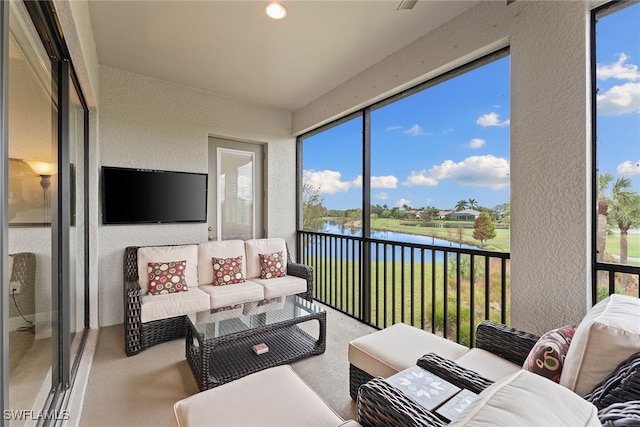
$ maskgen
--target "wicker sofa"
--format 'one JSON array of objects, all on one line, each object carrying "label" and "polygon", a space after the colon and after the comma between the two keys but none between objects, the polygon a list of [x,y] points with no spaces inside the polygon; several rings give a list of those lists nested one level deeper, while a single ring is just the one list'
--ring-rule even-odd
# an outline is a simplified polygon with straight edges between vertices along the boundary
[{"label": "wicker sofa", "polygon": [[[484,396],[460,414],[464,421],[454,420],[453,425],[513,425],[539,424],[592,425],[594,420],[588,416],[581,421],[544,418],[553,416],[543,406],[537,407],[533,402],[542,391],[535,382],[543,379],[542,385],[553,398],[546,400],[548,406],[561,411],[566,399],[579,407],[581,413],[597,413],[601,423],[608,426],[640,425],[640,299],[621,295],[613,295],[594,306],[580,322],[565,354],[559,384],[521,369],[525,360],[536,345],[544,345],[545,334],[541,337],[489,321],[482,322],[478,328],[475,357],[463,358],[470,350],[455,355],[460,349],[432,336],[426,339],[433,347],[422,349],[429,352],[413,363],[462,388]],[[351,387],[356,389],[359,416],[358,420],[363,426],[396,425],[410,426],[427,425],[441,426],[446,424],[383,380],[384,375],[373,375],[351,364]],[[380,338],[356,343],[357,350],[350,349],[349,360],[374,371],[403,370],[402,360],[388,355],[388,351],[376,353],[367,359],[362,357],[363,350],[373,351],[371,345],[381,343]],[[376,332],[397,352],[412,353],[412,343],[404,342],[413,336],[401,328],[394,335],[384,330]],[[511,383],[514,379],[521,384],[514,389],[528,390],[520,400],[516,399]],[[502,377],[495,367],[513,365],[516,371],[504,370]],[[500,402],[500,394],[505,395],[504,389],[509,399]],[[514,409],[509,403],[515,400],[519,409]],[[486,365],[480,362],[486,356]],[[504,360],[496,363],[495,357]],[[521,418],[511,418],[515,414]]]},{"label": "wicker sofa", "polygon": [[[295,294],[308,300],[312,300],[312,267],[292,262],[285,240],[280,238],[215,241],[197,244],[152,246],[143,247],[133,246],[125,248],[123,264],[125,351],[129,357],[156,344],[183,337],[186,332],[186,314],[208,310],[221,318],[238,316],[249,310],[263,309],[278,304],[284,296]],[[185,259],[184,275],[189,291],[157,295],[149,294],[148,270],[150,263],[164,263]],[[225,286],[214,286],[214,269],[212,259],[222,260],[242,257],[241,268],[242,277],[236,283],[230,282]],[[284,258],[286,252],[286,274],[281,277],[261,277],[261,268],[259,254],[273,254],[280,252]]]}]

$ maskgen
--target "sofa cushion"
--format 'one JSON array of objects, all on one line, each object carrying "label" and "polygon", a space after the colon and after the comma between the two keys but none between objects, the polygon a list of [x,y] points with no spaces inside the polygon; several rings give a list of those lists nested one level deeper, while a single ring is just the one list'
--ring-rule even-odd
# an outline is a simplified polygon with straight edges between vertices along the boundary
[{"label": "sofa cushion", "polygon": [[144,323],[151,321],[174,317],[197,312],[209,309],[210,299],[208,295],[200,290],[196,287],[192,287],[188,292],[182,292],[157,295],[153,295],[149,294],[141,296],[141,322]]},{"label": "sofa cushion", "polygon": [[238,304],[243,304],[252,301],[256,301],[264,299],[264,288],[260,285],[251,281],[246,281],[242,283],[225,286],[201,285],[199,288],[210,296],[210,308],[215,309]]},{"label": "sofa cushion", "polygon": [[486,350],[473,348],[456,358],[451,359],[457,364],[465,368],[476,372],[485,378],[495,381],[500,380],[520,370],[521,366],[517,365]]},{"label": "sofa cushion", "polygon": [[241,256],[245,256],[241,272],[244,278],[246,276],[246,259],[244,241],[240,240],[225,240],[221,241],[212,241],[197,245],[198,257],[198,285],[209,285],[213,283],[214,273],[213,274],[212,258],[231,258]]},{"label": "sofa cushion", "polygon": [[245,278],[251,279],[254,278],[259,278],[261,270],[260,267],[261,263],[260,262],[259,254],[270,254],[276,252],[282,251],[282,252],[286,261],[287,257],[287,250],[285,240],[281,238],[265,238],[261,239],[251,239],[245,241],[246,265],[246,273]]},{"label": "sofa cushion", "polygon": [[187,287],[196,287],[198,283],[198,250],[196,245],[183,245],[181,246],[170,246],[142,247],[138,249],[137,256],[139,283],[141,288],[141,295],[147,295],[149,290],[148,263],[153,262],[169,262],[177,260],[186,260],[185,277]]},{"label": "sofa cushion", "polygon": [[591,308],[576,329],[573,339],[566,356],[560,383],[581,396],[585,395],[601,382],[621,363],[635,353],[640,352],[640,299],[635,297],[613,294]]},{"label": "sofa cushion", "polygon": [[373,376],[378,376],[386,378],[416,364],[417,359],[429,352],[437,353],[443,357],[453,360],[467,351],[467,347],[403,323],[397,323],[389,327],[358,338],[350,342],[348,348],[348,359],[351,364]]},{"label": "sofa cushion", "polygon": [[295,276],[285,276],[269,279],[264,279],[254,278],[250,281],[260,284],[264,287],[264,298],[269,299],[277,297],[297,294],[307,292],[307,284],[306,280]]},{"label": "sofa cushion", "polygon": [[214,257],[211,259],[214,275],[212,284],[215,286],[221,286],[242,283],[245,281],[242,271],[243,265],[243,256],[237,256],[239,257],[223,258],[218,258]]},{"label": "sofa cushion", "polygon": [[293,370],[289,365],[283,365],[261,371],[186,398],[175,403],[173,424],[182,427],[205,426],[262,426],[297,427],[301,426],[314,427],[341,426],[343,421]]},{"label": "sofa cushion", "polygon": [[259,254],[260,262],[260,279],[270,279],[275,278],[282,277],[286,276],[286,263],[283,258],[283,254],[282,250],[277,252],[264,254]]},{"label": "sofa cushion", "polygon": [[186,264],[185,260],[180,261],[166,262],[152,262],[148,263],[149,294],[153,295],[157,295],[178,292],[184,292],[188,291],[184,275]]},{"label": "sofa cushion", "polygon": [[575,331],[575,325],[568,325],[544,333],[538,340],[527,356],[523,365],[523,369],[543,376],[557,383],[559,383],[565,358]]},{"label": "sofa cushion", "polygon": [[464,426],[468,427],[479,426],[570,426],[574,427],[591,426],[602,427],[597,416],[597,408],[571,391],[540,376],[524,370],[520,370],[514,374],[492,385],[479,394],[477,398],[452,421],[449,427]]}]

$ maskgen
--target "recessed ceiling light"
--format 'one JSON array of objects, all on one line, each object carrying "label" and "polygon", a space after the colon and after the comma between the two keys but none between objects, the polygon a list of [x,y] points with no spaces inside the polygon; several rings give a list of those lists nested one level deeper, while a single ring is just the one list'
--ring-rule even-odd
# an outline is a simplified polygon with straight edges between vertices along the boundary
[{"label": "recessed ceiling light", "polygon": [[265,10],[268,16],[274,19],[281,19],[285,18],[287,14],[287,10],[282,4],[275,2],[270,2],[265,6]]}]

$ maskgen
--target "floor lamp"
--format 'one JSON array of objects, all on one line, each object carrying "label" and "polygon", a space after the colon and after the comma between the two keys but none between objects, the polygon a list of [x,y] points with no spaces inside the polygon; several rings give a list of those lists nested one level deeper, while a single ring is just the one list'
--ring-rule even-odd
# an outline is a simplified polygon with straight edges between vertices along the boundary
[{"label": "floor lamp", "polygon": [[46,190],[50,187],[51,183],[51,176],[57,173],[57,164],[45,161],[35,160],[24,160],[31,168],[34,172],[40,176],[41,178],[40,184],[43,190],[44,212],[44,223],[50,223],[47,218],[47,211]]}]

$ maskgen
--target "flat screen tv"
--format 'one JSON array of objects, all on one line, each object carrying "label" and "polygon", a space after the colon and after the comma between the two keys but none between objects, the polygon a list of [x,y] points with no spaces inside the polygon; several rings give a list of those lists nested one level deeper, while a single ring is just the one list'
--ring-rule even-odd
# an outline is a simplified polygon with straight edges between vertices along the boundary
[{"label": "flat screen tv", "polygon": [[207,196],[208,176],[204,173],[195,173],[125,168],[102,166],[102,210],[103,224],[177,223],[201,223],[207,221]]}]

